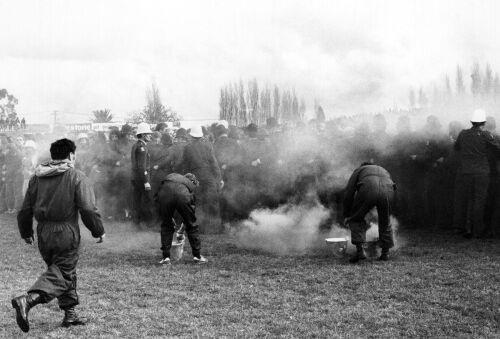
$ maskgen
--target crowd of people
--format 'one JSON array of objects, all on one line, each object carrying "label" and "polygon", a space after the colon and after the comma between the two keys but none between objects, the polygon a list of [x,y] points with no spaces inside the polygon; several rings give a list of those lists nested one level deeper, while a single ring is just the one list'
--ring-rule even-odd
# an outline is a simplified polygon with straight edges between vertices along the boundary
[{"label": "crowd of people", "polygon": [[[286,203],[300,204],[318,202],[331,209],[332,217],[328,222],[343,222],[343,193],[350,173],[363,162],[370,161],[388,170],[397,186],[395,203],[391,211],[405,227],[455,228],[468,229],[472,222],[471,215],[483,214],[485,224],[480,236],[493,233],[500,222],[500,216],[497,212],[499,174],[495,154],[488,155],[488,187],[484,211],[472,211],[472,204],[461,209],[469,212],[459,220],[454,211],[455,193],[464,194],[457,190],[456,178],[461,166],[457,151],[453,147],[465,123],[452,121],[446,129],[435,115],[428,116],[425,125],[417,130],[412,129],[411,118],[403,114],[397,120],[395,133],[388,133],[386,118],[380,114],[372,117],[372,121],[347,121],[338,119],[325,122],[313,120],[306,124],[278,125],[272,118],[262,127],[251,124],[242,128],[223,123],[205,127],[169,129],[166,124],[158,124],[141,147],[147,150],[149,158],[148,172],[150,191],[145,198],[138,197],[140,190],[130,184],[134,179],[132,149],[137,142],[138,132],[130,125],[110,129],[107,133],[81,133],[76,136],[77,154],[76,167],[86,174],[94,186],[98,205],[104,218],[109,219],[134,221],[144,227],[151,227],[160,222],[153,202],[164,178],[171,173],[194,173],[200,182],[196,193],[200,228],[203,233],[218,233],[231,222],[244,219],[256,208],[274,208]],[[37,140],[26,140],[21,135],[2,138],[0,162],[2,178],[0,193],[0,211],[13,214],[19,207],[27,181],[32,174],[37,163],[50,158],[46,149],[37,149]],[[494,118],[488,117],[484,127],[496,138]]]}]

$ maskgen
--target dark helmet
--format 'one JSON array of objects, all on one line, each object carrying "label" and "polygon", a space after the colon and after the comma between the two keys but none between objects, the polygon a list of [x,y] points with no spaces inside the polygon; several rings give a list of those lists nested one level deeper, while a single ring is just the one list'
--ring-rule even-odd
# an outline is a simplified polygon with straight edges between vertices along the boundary
[{"label": "dark helmet", "polygon": [[167,133],[164,133],[161,137],[161,144],[165,146],[171,146],[173,143],[171,136]]},{"label": "dark helmet", "polygon": [[168,126],[166,123],[162,122],[157,124],[154,130],[160,132],[164,129],[169,127]]},{"label": "dark helmet", "polygon": [[126,124],[122,126],[121,130],[121,134],[124,135],[134,134],[133,132],[134,130],[132,126],[128,124]]},{"label": "dark helmet", "polygon": [[251,133],[255,133],[258,132],[258,126],[254,123],[250,123],[247,127],[247,132]]},{"label": "dark helmet", "polygon": [[188,134],[186,129],[184,128],[179,128],[176,132],[175,138],[176,137],[177,138],[187,138]]}]

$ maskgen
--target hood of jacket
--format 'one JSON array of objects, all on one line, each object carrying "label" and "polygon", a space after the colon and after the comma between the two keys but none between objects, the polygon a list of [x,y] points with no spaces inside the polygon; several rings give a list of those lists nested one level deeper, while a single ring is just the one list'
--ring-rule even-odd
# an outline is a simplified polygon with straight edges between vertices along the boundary
[{"label": "hood of jacket", "polygon": [[35,175],[38,177],[45,177],[56,176],[64,173],[74,167],[74,164],[70,160],[64,159],[66,160],[53,160],[39,164],[35,170]]}]

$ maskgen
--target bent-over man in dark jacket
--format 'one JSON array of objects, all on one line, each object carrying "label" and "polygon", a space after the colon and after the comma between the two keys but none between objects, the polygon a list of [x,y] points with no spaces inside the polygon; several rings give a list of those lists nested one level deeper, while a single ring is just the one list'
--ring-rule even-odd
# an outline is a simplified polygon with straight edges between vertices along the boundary
[{"label": "bent-over man in dark jacket", "polygon": [[390,222],[391,206],[393,202],[395,185],[386,169],[371,163],[364,163],[354,171],[349,180],[345,191],[344,206],[344,215],[351,230],[351,242],[357,247],[357,253],[350,261],[354,263],[366,258],[363,246],[366,241],[366,232],[369,228],[365,220],[365,216],[373,207],[377,208],[379,228],[379,243],[382,249],[380,260],[388,260],[388,250],[394,246],[394,242],[392,230]]},{"label": "bent-over man in dark jacket", "polygon": [[33,244],[33,217],[38,221],[37,229],[38,247],[43,259],[47,265],[47,270],[43,273],[29,290],[27,295],[23,295],[12,299],[12,305],[15,309],[17,314],[17,322],[22,331],[29,332],[28,312],[31,308],[40,303],[47,303],[57,297],[61,309],[65,311],[65,315],[62,326],[66,327],[85,324],[85,320],[78,317],[75,311],[75,306],[79,304],[76,288],[77,280],[76,267],[79,255],[80,233],[78,222],[78,211],[84,224],[91,231],[93,238],[99,238],[101,243],[104,236],[104,230],[100,216],[97,211],[93,189],[86,176],[80,171],[74,169],[75,153],[76,147],[73,141],[66,139],[62,139],[52,143],[50,150],[52,161],[37,166],[35,174],[30,180],[22,208],[17,217],[21,237],[29,244]]},{"label": "bent-over man in dark jacket", "polygon": [[175,230],[173,217],[176,210],[182,218],[190,245],[192,249],[193,259],[196,263],[206,263],[207,259],[200,255],[201,244],[199,238],[199,228],[196,222],[195,209],[195,190],[199,183],[195,175],[188,173],[185,176],[177,173],[170,173],[162,182],[157,196],[159,205],[159,209],[162,220],[161,229],[161,248],[163,255],[163,260],[159,263],[164,264],[170,264],[170,251]]}]

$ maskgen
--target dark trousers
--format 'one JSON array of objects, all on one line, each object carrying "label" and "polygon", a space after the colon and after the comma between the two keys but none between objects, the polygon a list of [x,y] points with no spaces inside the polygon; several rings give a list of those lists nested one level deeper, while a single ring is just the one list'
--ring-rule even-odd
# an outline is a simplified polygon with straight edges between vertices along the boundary
[{"label": "dark trousers", "polygon": [[48,222],[44,223],[39,223],[37,227],[38,243],[39,250],[43,259],[47,265],[47,270],[41,275],[28,292],[38,292],[42,297],[43,302],[48,302],[55,298],[58,299],[59,306],[62,310],[78,305],[79,302],[76,290],[77,282],[76,266],[78,261],[78,249],[80,241],[80,237],[78,225],[72,225],[64,223],[59,223]]},{"label": "dark trousers", "polygon": [[[489,179],[489,175],[458,174],[455,183],[454,210],[453,224],[454,228],[469,233],[476,237],[483,236],[485,231],[484,217],[484,213],[488,191]],[[470,209],[470,216],[467,214]],[[469,216],[470,223],[467,222]]]},{"label": "dark trousers", "polygon": [[153,202],[151,196],[151,191],[146,191],[142,182],[132,181],[132,186],[133,190],[132,194],[133,200],[133,220],[135,223],[144,222],[151,222],[153,218],[152,210]]},{"label": "dark trousers", "polygon": [[164,182],[159,191],[158,196],[159,210],[162,221],[161,228],[161,248],[164,258],[170,257],[170,251],[175,230],[173,218],[176,211],[180,214],[184,224],[186,233],[191,247],[193,256],[199,257],[201,248],[201,243],[199,237],[199,228],[196,221],[194,196],[189,191],[185,185],[172,182]]},{"label": "dark trousers", "polygon": [[365,220],[365,216],[372,208],[376,207],[378,215],[379,238],[379,242],[382,248],[392,248],[394,244],[392,229],[390,222],[391,207],[394,197],[394,193],[392,185],[382,185],[373,190],[371,189],[364,191],[358,191],[354,199],[350,214],[348,218],[348,223],[351,230],[351,242],[354,244],[361,244],[366,242],[366,233],[368,226]]}]

